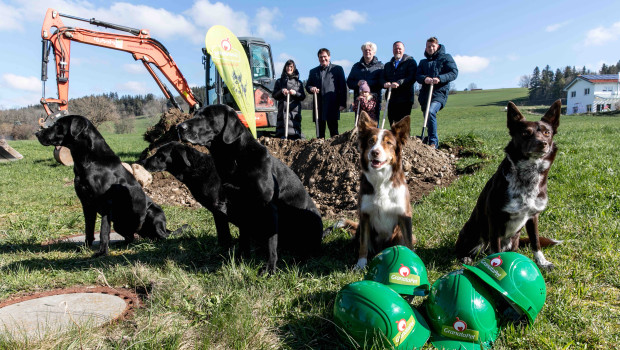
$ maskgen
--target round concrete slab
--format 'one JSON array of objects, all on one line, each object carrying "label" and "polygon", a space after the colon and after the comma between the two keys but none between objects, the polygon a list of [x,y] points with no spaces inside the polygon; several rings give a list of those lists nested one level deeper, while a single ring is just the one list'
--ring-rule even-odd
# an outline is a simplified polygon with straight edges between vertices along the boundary
[{"label": "round concrete slab", "polygon": [[103,325],[126,315],[137,303],[137,297],[129,292],[105,287],[96,287],[92,288],[77,288],[51,291],[17,298],[0,303],[0,332],[6,336],[18,339],[40,339],[47,335],[61,333],[77,327],[86,327],[90,328]]}]

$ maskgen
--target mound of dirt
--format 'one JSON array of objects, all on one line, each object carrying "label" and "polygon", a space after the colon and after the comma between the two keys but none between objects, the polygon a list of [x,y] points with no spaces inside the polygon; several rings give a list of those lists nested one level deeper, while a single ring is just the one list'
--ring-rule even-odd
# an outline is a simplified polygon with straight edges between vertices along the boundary
[{"label": "mound of dirt", "polygon": [[[357,195],[361,173],[359,163],[359,153],[357,149],[357,134],[350,131],[329,139],[285,140],[261,136],[258,141],[270,150],[272,155],[280,159],[297,174],[313,199],[324,218],[347,217],[354,217],[357,204]],[[429,147],[412,136],[403,149],[403,165],[412,201],[417,201],[438,186],[447,186],[456,178],[455,157],[448,153]],[[169,174],[154,174],[153,181],[145,190],[157,203],[193,207],[201,206],[193,199],[185,186]],[[156,126],[160,137],[153,140],[151,145],[143,154],[150,152],[159,145],[169,141],[161,141],[162,138],[171,137],[177,131],[170,131],[171,126],[189,118],[189,116],[179,118],[178,113],[168,113],[163,115],[161,120]]]},{"label": "mound of dirt", "polygon": [[[181,112],[181,111],[175,108],[171,108],[162,115],[158,123],[148,128],[143,136],[144,140],[150,143],[149,147],[142,152],[139,158],[141,160],[146,158],[155,153],[158,147],[172,141],[179,141],[178,133],[175,127],[178,124],[192,117],[190,114]],[[195,148],[203,152],[208,153],[208,151],[205,147],[192,145]]]}]

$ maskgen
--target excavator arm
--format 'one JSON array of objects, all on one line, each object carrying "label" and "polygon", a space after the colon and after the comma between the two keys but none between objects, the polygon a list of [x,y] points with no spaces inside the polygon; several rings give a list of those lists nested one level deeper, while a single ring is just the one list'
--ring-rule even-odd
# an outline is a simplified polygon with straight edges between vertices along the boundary
[{"label": "excavator arm", "polygon": [[[145,29],[136,29],[92,19],[86,19],[60,13],[50,7],[46,14],[41,31],[42,41],[42,66],[43,96],[41,102],[48,117],[39,119],[39,125],[51,124],[57,116],[67,113],[70,70],[70,53],[72,41],[131,53],[135,60],[140,60],[159,86],[165,96],[177,108],[181,109],[168,89],[153,70],[153,66],[157,68],[175,88],[183,99],[190,105],[190,112],[200,107],[200,103],[193,94],[185,78],[167,50],[160,42],[150,37],[149,31]],[[49,61],[49,54],[52,49],[54,53],[58,98],[45,98],[45,82],[47,78],[47,65]],[[61,17],[84,21],[97,26],[128,32],[133,35],[116,34],[96,31],[74,27],[66,27],[62,21]],[[58,112],[54,113],[48,104],[53,103],[58,104]]]}]

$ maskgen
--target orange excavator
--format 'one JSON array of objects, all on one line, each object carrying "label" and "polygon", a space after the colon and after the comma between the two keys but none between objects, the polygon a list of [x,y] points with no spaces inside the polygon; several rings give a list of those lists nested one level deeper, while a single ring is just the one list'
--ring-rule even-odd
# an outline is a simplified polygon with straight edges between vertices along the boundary
[{"label": "orange excavator", "polygon": [[[183,75],[164,45],[155,39],[151,38],[148,29],[137,29],[92,19],[87,19],[61,13],[50,8],[46,13],[41,32],[42,42],[42,66],[43,96],[40,102],[44,107],[47,117],[39,119],[39,124],[44,127],[52,124],[56,118],[68,114],[68,95],[70,71],[71,45],[72,41],[131,53],[135,60],[140,60],[159,86],[166,98],[177,108],[181,109],[170,91],[154,71],[153,66],[157,68],[174,87],[190,107],[190,112],[200,107],[201,102],[197,100]],[[47,78],[47,65],[49,61],[49,54],[52,49],[55,57],[58,98],[45,98],[45,82]],[[102,32],[81,28],[65,26],[61,17],[87,22],[93,25],[130,33],[131,35]],[[58,111],[53,111],[49,104],[56,104]]]}]

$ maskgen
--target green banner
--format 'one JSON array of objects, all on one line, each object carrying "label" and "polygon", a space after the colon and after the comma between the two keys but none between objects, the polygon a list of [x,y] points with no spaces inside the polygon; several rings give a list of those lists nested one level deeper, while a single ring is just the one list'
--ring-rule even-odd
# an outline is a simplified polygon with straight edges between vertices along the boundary
[{"label": "green banner", "polygon": [[230,30],[223,26],[219,25],[215,25],[208,30],[205,39],[205,46],[217,68],[219,73],[240,109],[251,133],[256,139],[256,127],[253,82],[248,59],[242,46],[237,38]]}]

